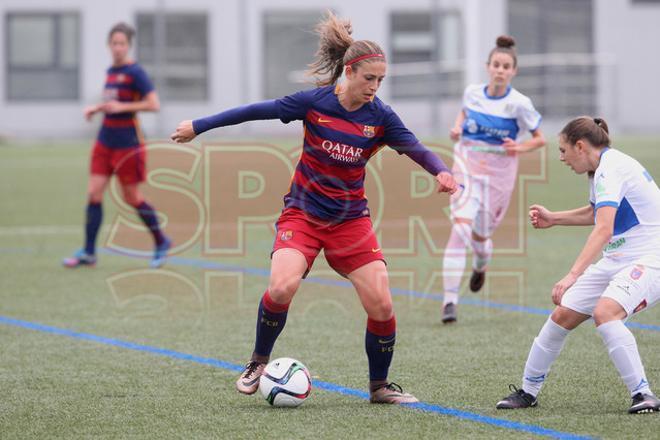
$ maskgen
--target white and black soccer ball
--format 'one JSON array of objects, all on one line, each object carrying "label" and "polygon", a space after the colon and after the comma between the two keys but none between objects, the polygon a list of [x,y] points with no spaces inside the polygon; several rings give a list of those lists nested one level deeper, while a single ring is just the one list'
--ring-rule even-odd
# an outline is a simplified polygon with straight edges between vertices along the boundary
[{"label": "white and black soccer ball", "polygon": [[259,383],[259,390],[269,404],[279,407],[296,407],[303,403],[310,394],[312,386],[311,379],[308,369],[301,362],[291,358],[279,358],[269,362],[263,371]]}]

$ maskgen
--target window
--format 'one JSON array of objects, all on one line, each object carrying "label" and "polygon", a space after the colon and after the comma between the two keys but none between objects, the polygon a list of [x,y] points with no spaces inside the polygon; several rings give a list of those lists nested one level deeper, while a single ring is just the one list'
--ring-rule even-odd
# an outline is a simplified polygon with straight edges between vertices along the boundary
[{"label": "window", "polygon": [[443,10],[435,15],[436,26],[434,26],[434,15],[431,11],[412,12],[408,11],[392,12],[390,19],[391,31],[390,78],[393,98],[425,98],[459,97],[463,87],[463,64],[459,61],[463,58],[461,17],[459,11]]},{"label": "window", "polygon": [[[164,13],[163,38],[158,38],[157,15],[153,13],[137,13],[137,59],[151,77],[158,90],[159,95],[165,100],[192,101],[208,100],[208,45],[207,18],[206,14],[190,13]],[[158,59],[160,54],[160,63]]]},{"label": "window", "polygon": [[7,73],[6,96],[8,101],[59,100],[77,100],[79,96],[79,18],[77,13],[31,13],[21,13],[6,14],[6,41],[7,52],[6,65]]},{"label": "window", "polygon": [[[597,100],[597,79],[598,60],[593,59],[593,9],[592,0],[509,0],[509,32],[515,37],[520,61],[517,76],[514,80],[514,85],[531,98],[539,111],[545,116],[560,116],[596,113],[595,104]],[[524,55],[544,55],[530,61],[526,63]]]},{"label": "window", "polygon": [[265,11],[263,18],[264,23],[263,42],[263,74],[264,94],[266,99],[277,98],[294,92],[304,87],[305,78],[303,73],[312,61],[318,46],[318,41],[313,32],[314,27],[322,18],[322,11],[278,11]]}]

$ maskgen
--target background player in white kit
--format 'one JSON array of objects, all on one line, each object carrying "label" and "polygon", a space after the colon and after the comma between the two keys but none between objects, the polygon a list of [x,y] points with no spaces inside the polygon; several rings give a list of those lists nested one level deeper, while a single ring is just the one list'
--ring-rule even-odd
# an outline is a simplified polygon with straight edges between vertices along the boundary
[{"label": "background player in white kit", "polygon": [[[487,60],[488,84],[469,85],[464,92],[463,105],[450,132],[450,137],[459,143],[455,144],[453,173],[457,182],[464,187],[464,191],[455,193],[451,199],[451,214],[453,225],[445,251],[443,265],[444,300],[442,322],[447,323],[456,321],[456,306],[458,302],[460,286],[466,263],[466,250],[469,246],[474,251],[473,271],[470,281],[470,289],[474,292],[479,291],[484,284],[486,267],[492,255],[492,234],[505,215],[516,181],[518,165],[518,154],[534,150],[545,145],[545,139],[539,128],[541,116],[535,109],[530,99],[512,87],[511,82],[517,71],[517,58],[512,37],[500,35]],[[532,138],[518,144],[518,136],[528,131],[532,133]]]},{"label": "background player in white kit", "polygon": [[[555,285],[552,292],[552,300],[557,306],[533,342],[524,370],[522,389],[509,385],[513,393],[496,404],[499,409],[522,408],[536,406],[538,394],[554,361],[560,353],[569,332],[592,316],[612,360],[633,398],[629,413],[660,411],[660,401],[651,392],[633,334],[624,326],[624,321],[633,314],[651,306],[660,299],[660,190],[644,167],[630,156],[609,147],[610,141],[606,122],[600,118],[580,117],[568,123],[560,133],[560,159],[579,174],[589,173],[590,205],[568,211],[552,212],[542,206],[534,205],[530,208],[530,219],[534,228],[546,228],[556,225],[595,225],[584,247],[568,274]],[[602,249],[603,257],[595,265],[590,264]]]}]

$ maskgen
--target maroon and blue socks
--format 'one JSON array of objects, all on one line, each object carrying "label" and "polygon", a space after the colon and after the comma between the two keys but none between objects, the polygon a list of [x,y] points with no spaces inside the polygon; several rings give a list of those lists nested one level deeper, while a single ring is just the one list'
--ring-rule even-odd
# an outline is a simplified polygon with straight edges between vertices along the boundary
[{"label": "maroon and blue socks", "polygon": [[151,233],[157,246],[160,246],[165,241],[165,237],[160,228],[156,212],[152,206],[145,201],[144,200],[141,204],[135,207],[140,217]]},{"label": "maroon and blue socks", "polygon": [[[396,328],[396,320],[393,315],[388,321],[377,321],[368,317],[365,339],[365,346],[368,359],[370,383],[374,389],[386,383],[389,367],[391,363],[394,351]],[[267,362],[269,358],[275,342],[285,325],[288,312],[289,304],[278,304],[273,301],[267,290],[261,300],[259,305],[256,329],[256,341],[252,359],[262,362]]]},{"label": "maroon and blue socks", "polygon": [[266,362],[270,355],[276,340],[283,329],[287,318],[289,303],[285,304],[281,304],[274,302],[270,296],[268,289],[264,294],[259,305],[257,322],[256,327],[256,338],[253,359],[262,362]]},{"label": "maroon and blue socks", "polygon": [[[95,255],[96,240],[103,218],[103,211],[101,203],[89,202],[86,211],[85,244],[84,249],[87,254],[91,255]],[[160,228],[158,221],[157,215],[153,207],[144,200],[141,204],[135,207],[142,220],[153,236],[155,243],[159,246],[165,241],[165,237]]]},{"label": "maroon and blue socks", "polygon": [[87,254],[91,255],[95,255],[95,246],[96,240],[103,216],[102,204],[100,203],[89,202],[87,206],[86,213],[85,238],[85,244],[84,249]]},{"label": "maroon and blue socks", "polygon": [[394,351],[396,328],[396,321],[394,315],[388,321],[378,321],[368,318],[365,339],[365,345],[369,366],[370,385],[373,390],[386,383],[389,367],[391,363]]}]

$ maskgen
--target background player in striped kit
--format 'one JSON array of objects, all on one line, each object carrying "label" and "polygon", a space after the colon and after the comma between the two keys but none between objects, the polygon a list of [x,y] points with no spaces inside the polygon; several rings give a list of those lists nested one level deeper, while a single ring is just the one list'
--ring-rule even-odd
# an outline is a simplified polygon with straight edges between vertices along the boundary
[{"label": "background player in striped kit", "polygon": [[[365,344],[369,365],[371,403],[413,403],[418,399],[387,380],[395,341],[395,320],[384,259],[372,227],[364,191],[365,167],[370,157],[387,145],[408,156],[436,177],[441,192],[456,192],[456,183],[443,162],[429,150],[407,129],[393,110],[375,95],[386,74],[386,62],[382,49],[375,42],[352,40],[350,23],[329,14],[317,27],[320,43],[316,61],[312,64],[310,74],[330,76],[317,82],[320,87],[281,98],[237,108],[209,117],[181,123],[171,138],[177,142],[188,142],[198,134],[212,128],[260,119],[280,119],[285,123],[302,119],[304,128],[303,151],[284,202],[285,207],[277,223],[269,286],[259,305],[255,347],[251,358],[236,384],[238,391],[249,395],[257,391],[259,378],[276,340],[285,324],[290,301],[322,248],[330,265],[353,284],[367,314]],[[345,82],[335,85],[343,72],[346,77]]]},{"label": "background player in striped kit", "polygon": [[[524,370],[522,389],[509,385],[513,393],[496,404],[498,409],[510,409],[536,406],[538,394],[554,361],[561,351],[569,332],[586,320],[592,317],[614,364],[633,398],[629,413],[660,411],[660,402],[651,391],[634,336],[623,323],[633,314],[654,305],[660,300],[660,189],[642,165],[631,157],[610,147],[607,123],[600,118],[580,117],[568,123],[560,133],[560,160],[579,174],[589,174],[590,204],[573,210],[553,212],[540,205],[531,205],[529,215],[534,228],[546,228],[556,225],[582,226],[595,225],[587,241],[568,274],[555,284],[552,293],[552,301],[557,306],[533,342]],[[590,264],[602,250],[603,257],[595,264]]]},{"label": "background player in striped kit", "polygon": [[[517,58],[512,37],[500,35],[487,60],[488,83],[471,85],[465,89],[462,107],[450,132],[450,137],[455,140],[453,173],[458,183],[463,185],[464,190],[452,196],[451,205],[452,228],[443,259],[443,278],[444,296],[442,322],[447,323],[456,321],[460,286],[466,263],[466,249],[470,247],[473,251],[473,269],[469,288],[474,292],[481,290],[485,280],[485,272],[492,255],[492,235],[504,217],[516,182],[518,163],[518,154],[528,152],[544,146],[546,142],[540,128],[541,116],[535,109],[530,99],[512,87],[511,82],[517,71]],[[528,130],[533,137],[520,143],[518,137]]]},{"label": "background player in striped kit", "polygon": [[102,125],[92,152],[88,190],[88,203],[86,212],[85,245],[71,257],[63,260],[64,266],[71,268],[86,265],[94,265],[97,261],[95,249],[97,236],[103,218],[102,205],[103,195],[112,175],[116,174],[121,184],[124,200],[138,211],[139,215],[153,236],[155,243],[155,252],[151,263],[151,267],[161,267],[172,242],[160,230],[156,213],[153,207],[147,203],[139,189],[139,184],[145,180],[145,168],[146,152],[144,146],[144,141],[136,115],[140,111],[158,111],[160,107],[158,95],[144,70],[129,56],[134,30],[126,23],[119,23],[109,31],[108,42],[112,54],[113,64],[107,71],[103,102],[86,108],[85,116],[88,121],[98,112],[105,113]]}]

